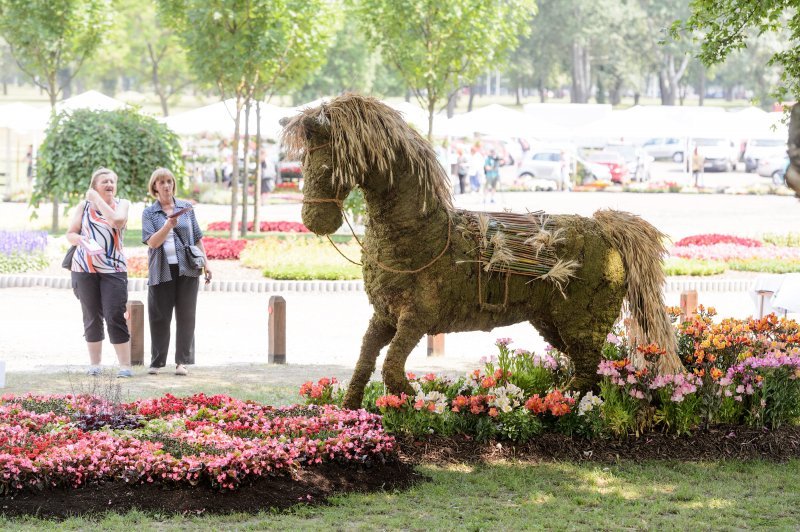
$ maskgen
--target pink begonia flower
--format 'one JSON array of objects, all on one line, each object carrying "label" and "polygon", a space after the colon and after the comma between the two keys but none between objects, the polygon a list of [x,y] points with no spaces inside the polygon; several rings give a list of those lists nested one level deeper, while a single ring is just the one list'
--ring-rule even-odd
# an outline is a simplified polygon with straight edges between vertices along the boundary
[{"label": "pink begonia flower", "polygon": [[608,333],[606,340],[610,344],[618,346],[622,343],[619,337],[617,336],[613,333]]}]

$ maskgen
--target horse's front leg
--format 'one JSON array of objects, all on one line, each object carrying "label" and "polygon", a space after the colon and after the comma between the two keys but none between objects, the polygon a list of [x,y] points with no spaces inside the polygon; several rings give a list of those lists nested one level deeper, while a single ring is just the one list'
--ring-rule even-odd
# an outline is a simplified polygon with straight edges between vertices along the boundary
[{"label": "horse's front leg", "polygon": [[404,392],[408,394],[414,394],[407,380],[405,370],[405,362],[410,353],[418,343],[425,333],[425,328],[419,323],[411,319],[411,313],[404,313],[398,321],[397,331],[391,343],[383,366],[382,373],[384,382],[392,393],[397,394]]},{"label": "horse's front leg", "polygon": [[374,314],[371,319],[363,339],[359,358],[345,396],[344,407],[350,409],[357,409],[361,407],[364,391],[370,377],[375,369],[376,361],[381,349],[390,342],[396,331],[394,327],[382,321]]}]

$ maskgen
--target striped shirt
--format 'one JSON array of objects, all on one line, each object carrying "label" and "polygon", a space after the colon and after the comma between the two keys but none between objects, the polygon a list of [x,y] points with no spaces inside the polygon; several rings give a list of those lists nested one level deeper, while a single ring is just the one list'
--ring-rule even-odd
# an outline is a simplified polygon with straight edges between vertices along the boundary
[{"label": "striped shirt", "polygon": [[[179,275],[190,277],[200,277],[202,269],[195,269],[187,263],[185,247],[189,245],[194,245],[203,238],[203,234],[197,222],[193,209],[178,217],[178,223],[173,230],[175,250],[178,259]],[[148,248],[148,285],[152,286],[172,280],[167,255],[163,244],[156,248]],[[167,220],[167,215],[158,200],[145,209],[142,214],[142,242],[146,244],[152,235],[163,227]],[[174,199],[174,211],[193,206],[190,202],[184,200]]]},{"label": "striped shirt", "polygon": [[[107,221],[101,212],[91,208],[89,202],[84,202],[80,233],[81,236],[91,238],[103,248],[104,252],[90,255],[82,245],[78,245],[73,256],[71,271],[89,273],[117,273],[128,272],[123,247],[123,231]],[[120,201],[116,198],[110,207],[115,210]]]}]

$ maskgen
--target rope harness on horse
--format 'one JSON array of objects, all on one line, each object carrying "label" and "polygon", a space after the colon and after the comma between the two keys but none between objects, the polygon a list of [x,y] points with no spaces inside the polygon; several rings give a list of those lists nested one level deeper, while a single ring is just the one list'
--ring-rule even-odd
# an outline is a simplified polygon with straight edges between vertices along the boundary
[{"label": "rope harness on horse", "polygon": [[[426,264],[419,268],[411,270],[399,270],[383,264],[379,260],[374,259],[376,264],[382,269],[391,273],[408,274],[416,274],[428,268],[441,258],[449,247],[451,242],[452,226],[452,220],[448,219],[448,229],[447,240],[444,247],[439,254]],[[367,253],[362,243],[356,234],[343,208],[343,200],[338,198],[304,198],[303,203],[315,204],[316,203],[332,203],[336,204],[342,213],[344,219],[356,241],[364,252]],[[339,254],[354,265],[363,266],[363,264],[352,260],[344,254],[330,237],[330,235],[325,236]]]}]

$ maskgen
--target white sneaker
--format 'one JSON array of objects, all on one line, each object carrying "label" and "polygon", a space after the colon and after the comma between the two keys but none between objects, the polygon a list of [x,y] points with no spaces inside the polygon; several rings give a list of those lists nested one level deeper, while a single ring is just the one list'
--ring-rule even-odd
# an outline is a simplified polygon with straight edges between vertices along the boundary
[{"label": "white sneaker", "polygon": [[176,367],[175,374],[178,375],[184,376],[188,375],[188,371],[186,367],[182,364],[178,364]]},{"label": "white sneaker", "polygon": [[157,375],[159,372],[160,368],[151,366],[148,370],[148,374],[153,375]]}]

